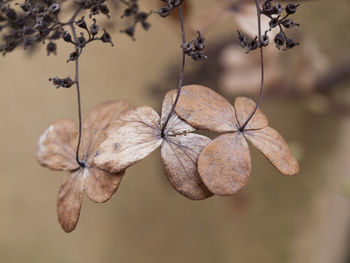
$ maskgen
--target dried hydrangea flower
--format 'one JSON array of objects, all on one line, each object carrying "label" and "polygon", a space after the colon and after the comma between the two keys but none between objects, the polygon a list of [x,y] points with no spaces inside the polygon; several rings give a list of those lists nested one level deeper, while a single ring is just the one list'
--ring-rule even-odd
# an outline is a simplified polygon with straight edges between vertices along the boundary
[{"label": "dried hydrangea flower", "polygon": [[152,108],[145,106],[129,110],[120,115],[119,119],[112,122],[106,132],[108,137],[100,146],[94,159],[97,166],[107,171],[114,173],[120,172],[146,157],[160,146],[162,163],[168,178],[171,184],[178,192],[187,197],[194,200],[199,200],[212,196],[212,194],[203,183],[198,174],[197,169],[197,160],[200,152],[211,140],[204,136],[192,133],[195,129],[182,120],[174,113],[169,120],[162,136],[162,128],[166,120],[175,99],[176,91],[173,90],[167,93],[163,102],[161,119]]},{"label": "dried hydrangea flower", "polygon": [[180,98],[175,111],[179,116],[195,128],[224,133],[209,143],[202,151],[198,160],[198,171],[204,183],[212,193],[219,195],[230,195],[241,189],[247,182],[250,176],[251,168],[251,164],[249,148],[246,140],[250,141],[258,150],[262,152],[278,171],[285,175],[294,175],[298,173],[299,169],[298,163],[291,153],[287,144],[278,132],[268,126],[268,121],[264,114],[258,110],[242,132],[240,129],[253,111],[256,105],[251,99],[244,97],[237,97],[233,106],[224,98],[210,89],[202,86],[194,85],[183,87]]},{"label": "dried hydrangea flower", "polygon": [[76,160],[76,149],[78,141],[78,127],[74,121],[70,119],[61,119],[52,124],[41,136],[37,145],[36,158],[41,165],[47,167],[52,170],[69,171],[69,173],[64,179],[58,194],[57,205],[58,220],[62,227],[66,232],[70,232],[74,230],[77,224],[79,217],[82,203],[83,191],[85,191],[88,197],[94,202],[101,203],[109,200],[118,188],[125,171],[122,170],[117,173],[109,173],[95,166],[93,161],[93,157],[99,144],[104,138],[104,131],[111,120],[116,118],[122,112],[130,107],[125,101],[115,101],[113,102],[105,102],[95,107],[88,115],[83,125],[82,142],[80,150],[79,159],[84,162],[86,167],[80,167]]}]

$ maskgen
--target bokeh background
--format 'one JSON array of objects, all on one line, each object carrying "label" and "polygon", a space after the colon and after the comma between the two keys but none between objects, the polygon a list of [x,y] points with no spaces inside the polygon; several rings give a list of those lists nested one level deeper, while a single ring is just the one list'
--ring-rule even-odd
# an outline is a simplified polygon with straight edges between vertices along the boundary
[{"label": "bokeh background", "polygon": [[[253,168],[250,182],[243,190],[231,197],[214,197],[198,202],[187,200],[171,188],[162,169],[158,150],[128,170],[117,193],[106,204],[96,204],[84,198],[79,225],[73,233],[65,234],[56,219],[56,195],[65,172],[54,172],[39,166],[35,159],[36,142],[43,131],[55,120],[65,117],[77,118],[76,89],[55,89],[48,81],[48,77],[73,75],[73,63],[64,63],[71,50],[65,43],[60,43],[57,56],[47,57],[44,46],[31,53],[19,50],[0,58],[0,121],[0,262],[55,263],[69,262],[80,263],[113,262],[172,262],[299,263],[350,263],[350,139],[349,43],[350,39],[349,0],[311,0],[304,3],[295,17],[302,26],[290,34],[296,39],[300,39],[301,45],[287,52],[272,50],[266,51],[267,88],[261,108],[268,117],[271,125],[282,133],[300,162],[301,170],[299,175],[290,178],[280,175],[261,154],[251,147]],[[113,99],[126,99],[132,106],[149,105],[159,110],[165,91],[176,88],[181,55],[179,25],[176,18],[162,19],[154,15],[150,19],[152,27],[147,33],[138,27],[135,42],[120,32],[127,22],[121,22],[116,10],[113,33],[114,47],[95,43],[86,48],[81,60],[82,103],[84,115],[98,103]],[[195,29],[200,28],[206,37],[208,60],[198,63],[188,60],[185,82],[206,85],[223,94],[231,101],[238,95],[257,96],[258,82],[256,52],[247,55],[235,44],[234,33],[237,29],[248,30],[252,9],[249,5],[229,10],[228,1],[202,0],[186,0],[185,22],[188,39],[195,38]],[[159,0],[142,0],[140,5],[147,10],[159,8]]]}]

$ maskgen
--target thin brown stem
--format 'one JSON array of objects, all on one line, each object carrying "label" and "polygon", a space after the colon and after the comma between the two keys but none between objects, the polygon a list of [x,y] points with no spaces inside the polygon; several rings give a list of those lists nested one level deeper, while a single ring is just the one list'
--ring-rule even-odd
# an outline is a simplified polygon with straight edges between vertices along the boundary
[{"label": "thin brown stem", "polygon": [[[176,98],[168,115],[167,118],[162,127],[161,134],[162,137],[164,137],[164,131],[169,121],[169,120],[174,112],[179,99],[183,83],[184,77],[184,73],[185,65],[186,55],[183,49],[182,50],[182,63],[177,92]],[[183,14],[181,4],[178,8],[179,15],[180,21],[181,30],[182,40],[182,44],[183,46],[186,42],[184,25],[183,18]]]},{"label": "thin brown stem", "polygon": [[[84,161],[80,160],[79,155],[80,148],[82,135],[82,122],[81,103],[80,93],[79,74],[79,56],[75,61],[75,81],[77,93],[78,107],[79,128],[78,141],[76,152],[76,160],[80,167],[86,167],[86,163]],[[77,36],[75,28],[73,23],[71,23],[70,26],[72,31],[73,39],[76,44],[77,41]],[[72,21],[74,21],[74,18],[72,18]]]},{"label": "thin brown stem", "polygon": [[253,111],[245,122],[240,128],[239,130],[243,132],[245,128],[251,119],[252,119],[256,112],[258,108],[262,97],[264,85],[264,63],[263,50],[263,46],[260,44],[262,43],[261,38],[261,11],[260,7],[259,0],[255,0],[256,4],[257,13],[258,25],[258,37],[260,53],[261,71],[261,84],[258,99],[255,107]]}]

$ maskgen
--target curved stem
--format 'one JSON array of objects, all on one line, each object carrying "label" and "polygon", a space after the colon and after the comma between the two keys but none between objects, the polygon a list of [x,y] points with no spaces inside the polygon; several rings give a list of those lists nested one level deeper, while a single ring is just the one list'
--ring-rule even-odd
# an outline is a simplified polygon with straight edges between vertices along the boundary
[{"label": "curved stem", "polygon": [[[76,160],[79,165],[79,166],[83,167],[87,166],[85,162],[80,160],[79,155],[80,147],[81,143],[82,131],[82,123],[81,104],[80,92],[79,75],[79,59],[78,57],[75,61],[75,81],[77,93],[78,107],[79,126],[79,130],[78,141],[76,152]],[[73,37],[75,44],[77,41],[77,36],[75,28],[73,24],[72,23],[70,24],[71,28]]]},{"label": "curved stem", "polygon": [[[183,84],[184,76],[185,63],[186,57],[185,51],[182,48],[182,63],[177,92],[176,98],[172,107],[168,115],[166,120],[163,125],[161,132],[161,136],[164,137],[164,131],[167,125],[170,118],[174,112],[180,96],[181,90]],[[183,46],[186,42],[184,25],[182,9],[181,4],[178,8],[179,15],[180,21],[181,30],[182,40],[182,44]]]},{"label": "curved stem", "polygon": [[258,25],[258,36],[260,53],[261,71],[261,84],[260,88],[259,95],[256,105],[253,111],[249,117],[245,122],[239,129],[241,132],[244,131],[245,128],[251,119],[252,119],[258,108],[262,97],[264,85],[264,63],[263,50],[263,46],[259,43],[261,43],[261,8],[260,10],[259,0],[255,0],[256,4],[257,11]]}]

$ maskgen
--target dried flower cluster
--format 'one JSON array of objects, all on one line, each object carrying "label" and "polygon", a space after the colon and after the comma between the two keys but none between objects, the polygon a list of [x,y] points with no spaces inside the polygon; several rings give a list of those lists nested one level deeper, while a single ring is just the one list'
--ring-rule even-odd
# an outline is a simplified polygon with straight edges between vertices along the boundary
[{"label": "dried flower cluster", "polygon": [[[19,5],[20,9],[16,9],[9,4],[3,1],[0,2],[0,29],[4,43],[0,43],[0,51],[4,54],[14,50],[17,47],[21,45],[25,48],[35,45],[37,43],[48,41],[47,46],[47,50],[48,54],[52,53],[56,53],[57,46],[55,42],[60,39],[73,44],[80,49],[84,47],[89,41],[98,40],[111,43],[110,35],[105,31],[100,37],[96,37],[99,31],[95,20],[88,29],[83,17],[79,20],[74,20],[82,10],[89,10],[89,17],[95,16],[99,14],[105,15],[109,18],[109,9],[105,3],[107,0],[82,0],[74,2],[75,13],[71,19],[67,22],[60,21],[61,6],[64,1],[31,1],[27,0]],[[75,24],[85,30],[88,35],[86,40],[82,32],[78,40],[74,40],[66,28]]]},{"label": "dried flower cluster", "polygon": [[[37,158],[40,164],[54,170],[62,170],[71,172],[64,181],[58,196],[57,209],[59,221],[65,231],[69,232],[74,229],[78,220],[82,201],[82,192],[85,190],[89,198],[96,202],[106,202],[117,189],[126,169],[144,158],[159,147],[161,148],[161,160],[170,184],[180,193],[191,200],[201,200],[214,195],[232,195],[241,189],[248,181],[251,169],[250,156],[247,140],[263,153],[280,172],[286,175],[295,175],[299,168],[287,145],[279,133],[268,126],[267,118],[258,110],[243,131],[241,127],[253,110],[256,103],[245,97],[237,98],[233,107],[226,99],[208,88],[196,85],[183,87],[180,99],[169,121],[165,122],[176,97],[176,89],[168,92],[163,102],[161,118],[152,108],[146,106],[131,108],[124,102],[108,102],[100,105],[91,112],[83,126],[84,132],[80,157],[86,166],[79,166],[74,158],[74,147],[77,141],[78,130],[74,122],[68,119],[57,121],[46,130],[40,138],[37,150]],[[205,136],[193,133],[198,129],[224,133],[213,140]]]},{"label": "dried flower cluster", "polygon": [[[2,39],[0,51],[6,54],[22,44],[24,48],[41,42],[47,44],[47,55],[56,54],[57,48],[56,41],[60,39],[74,47],[67,60],[75,63],[75,79],[55,77],[50,79],[56,88],[69,88],[74,85],[77,90],[79,121],[78,125],[71,119],[56,120],[41,136],[38,143],[36,155],[38,162],[49,169],[70,172],[63,181],[57,199],[57,207],[58,219],[63,229],[67,232],[74,230],[79,219],[84,190],[91,201],[99,203],[109,200],[118,188],[127,168],[144,158],[160,146],[162,165],[170,183],[179,193],[192,200],[202,200],[214,195],[230,195],[240,190],[247,182],[250,176],[251,162],[247,140],[263,153],[280,172],[287,175],[295,175],[299,168],[287,145],[279,133],[268,126],[267,118],[258,110],[263,88],[263,47],[269,44],[267,33],[278,26],[281,32],[274,38],[278,48],[286,43],[287,49],[298,44],[285,36],[283,28],[288,28],[299,25],[287,17],[294,13],[299,5],[290,4],[285,7],[286,15],[281,18],[282,6],[277,3],[272,5],[272,0],[266,0],[261,8],[258,0],[255,1],[258,15],[259,34],[254,40],[249,42],[246,37],[239,33],[239,39],[242,46],[250,51],[260,47],[262,77],[260,93],[256,104],[248,98],[238,97],[233,106],[224,98],[206,87],[194,85],[183,87],[185,62],[187,55],[196,61],[208,58],[203,54],[206,43],[199,30],[195,39],[186,42],[182,5],[185,0],[162,0],[166,5],[156,11],[161,17],[168,17],[175,9],[178,11],[182,38],[182,64],[178,88],[167,93],[163,102],[161,117],[152,108],[145,106],[133,108],[123,101],[106,102],[95,107],[82,125],[79,76],[79,59],[85,47],[94,41],[113,44],[110,34],[98,25],[95,16],[102,14],[110,19],[110,12],[105,0],[78,0],[71,4],[72,14],[68,22],[61,22],[61,15],[63,0],[27,0],[16,9],[8,3],[14,0],[0,0],[0,28]],[[125,8],[122,17],[128,18],[132,25],[121,31],[134,39],[135,28],[139,23],[146,31],[151,27],[147,19],[151,13],[141,12],[137,0],[118,0]],[[214,140],[195,133],[197,129],[223,133]],[[261,13],[270,19],[269,28],[262,37],[261,33]]]},{"label": "dried flower cluster", "polygon": [[97,106],[89,113],[83,126],[83,131],[82,146],[79,153],[80,159],[84,161],[84,166],[80,166],[76,160],[75,152],[78,140],[78,127],[74,121],[70,119],[65,119],[59,120],[49,126],[41,136],[38,143],[36,154],[36,158],[40,164],[52,170],[65,171],[70,172],[63,181],[57,199],[57,207],[58,219],[63,229],[67,232],[74,230],[79,218],[83,195],[83,190],[92,201],[100,203],[108,200],[118,188],[125,171],[120,171],[117,173],[109,173],[97,167],[94,163],[93,158],[100,143],[104,138],[104,131],[110,121],[118,117],[120,113],[129,108],[129,105],[123,101],[116,101],[114,102],[106,102]]},{"label": "dried flower cluster", "polygon": [[[280,32],[274,36],[274,41],[277,48],[280,49],[280,47],[285,45],[285,50],[290,49],[294,47],[299,44],[299,42],[287,37],[287,36],[284,30],[289,29],[296,26],[300,25],[288,16],[295,14],[300,4],[296,4],[290,3],[283,7],[279,2],[273,3],[273,0],[265,0],[259,11],[269,19],[269,30],[268,28],[259,40],[257,35],[253,40],[249,41],[247,37],[238,31],[238,40],[241,46],[247,49],[247,53],[258,48],[262,47],[266,47],[269,43],[270,39],[268,33],[278,26]],[[282,15],[283,11],[285,11],[285,15]]]}]

